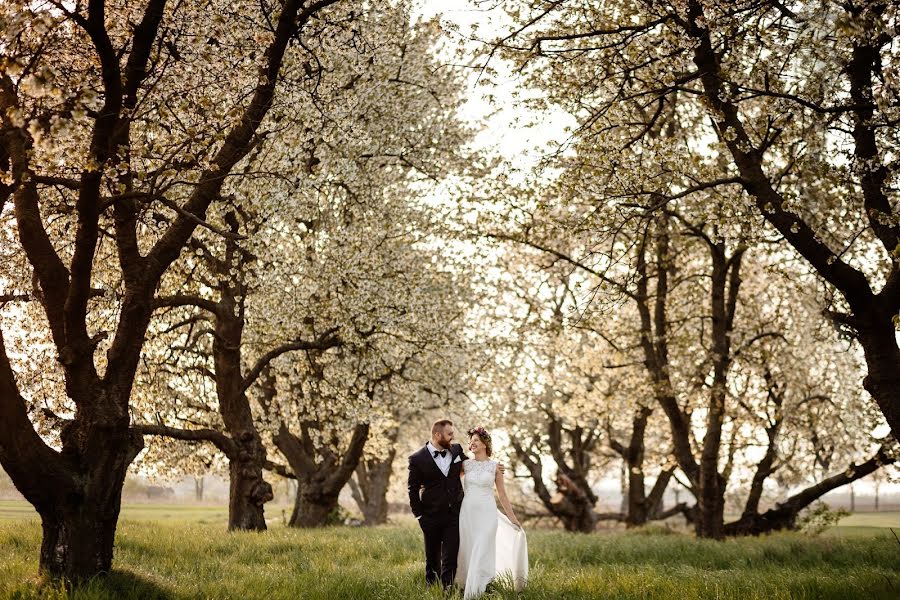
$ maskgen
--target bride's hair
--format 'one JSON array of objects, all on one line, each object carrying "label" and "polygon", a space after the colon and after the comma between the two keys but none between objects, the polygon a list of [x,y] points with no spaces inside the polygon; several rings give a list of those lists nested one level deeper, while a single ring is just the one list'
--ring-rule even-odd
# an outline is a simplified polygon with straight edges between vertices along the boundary
[{"label": "bride's hair", "polygon": [[489,458],[492,454],[492,443],[490,434],[482,427],[480,426],[468,430],[467,433],[470,439],[474,435],[478,435],[479,439],[483,442],[486,448],[486,453]]}]

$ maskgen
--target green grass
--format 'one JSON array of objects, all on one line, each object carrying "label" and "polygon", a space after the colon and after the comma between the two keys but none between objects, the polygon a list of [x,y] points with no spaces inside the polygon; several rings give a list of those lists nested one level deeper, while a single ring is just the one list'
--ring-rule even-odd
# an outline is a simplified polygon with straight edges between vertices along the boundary
[{"label": "green grass", "polygon": [[[373,599],[442,599],[438,589],[426,589],[421,581],[423,566],[420,534],[413,524],[364,529],[347,527],[308,531],[276,527],[263,534],[226,534],[219,510],[205,507],[126,506],[119,529],[114,574],[76,591],[74,599],[212,598]],[[531,579],[520,599],[662,599],[895,598],[900,596],[900,546],[889,531],[876,525],[889,522],[896,514],[848,526],[847,530],[865,529],[867,533],[838,534],[812,537],[794,533],[719,542],[696,540],[693,536],[654,528],[637,532],[577,535],[556,531],[529,531]],[[9,518],[16,508],[0,502],[0,573],[0,598],[62,598],[66,595],[35,580],[41,526],[33,517]],[[510,590],[499,590],[489,598],[516,598]]]}]

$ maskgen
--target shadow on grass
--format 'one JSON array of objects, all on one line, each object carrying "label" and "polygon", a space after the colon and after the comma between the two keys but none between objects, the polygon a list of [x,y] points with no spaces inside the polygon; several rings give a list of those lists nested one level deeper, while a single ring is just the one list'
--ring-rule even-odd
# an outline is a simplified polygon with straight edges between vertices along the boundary
[{"label": "shadow on grass", "polygon": [[101,578],[94,580],[90,585],[98,585],[98,590],[109,594],[109,598],[156,600],[168,600],[176,597],[171,591],[161,587],[156,583],[142,576],[126,570],[113,570],[113,572]]},{"label": "shadow on grass", "polygon": [[14,590],[7,597],[13,600],[121,600],[173,600],[180,597],[149,579],[126,570],[115,570],[111,573],[94,578],[67,590],[62,581],[33,580]]}]

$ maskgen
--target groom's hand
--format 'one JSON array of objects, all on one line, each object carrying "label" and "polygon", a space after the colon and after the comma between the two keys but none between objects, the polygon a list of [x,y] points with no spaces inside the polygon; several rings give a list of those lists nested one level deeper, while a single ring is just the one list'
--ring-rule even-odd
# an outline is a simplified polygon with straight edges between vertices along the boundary
[{"label": "groom's hand", "polygon": [[503,463],[498,463],[497,469],[498,469],[501,474],[501,475],[505,474],[506,469]]}]

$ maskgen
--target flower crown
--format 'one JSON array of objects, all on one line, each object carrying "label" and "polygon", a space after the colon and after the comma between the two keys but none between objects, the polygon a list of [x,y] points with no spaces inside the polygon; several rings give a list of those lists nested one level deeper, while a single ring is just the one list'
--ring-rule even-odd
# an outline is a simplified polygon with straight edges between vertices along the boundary
[{"label": "flower crown", "polygon": [[478,434],[481,439],[491,441],[491,436],[483,427],[479,426],[480,427],[473,428],[468,430],[467,433],[470,437],[475,434]]}]

